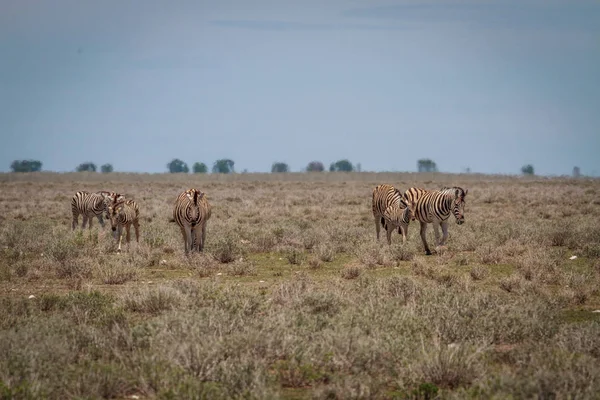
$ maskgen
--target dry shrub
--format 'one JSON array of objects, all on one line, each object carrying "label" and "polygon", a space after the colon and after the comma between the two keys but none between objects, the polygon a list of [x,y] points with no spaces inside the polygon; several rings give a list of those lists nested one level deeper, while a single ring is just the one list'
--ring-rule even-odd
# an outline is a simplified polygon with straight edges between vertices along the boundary
[{"label": "dry shrub", "polygon": [[409,261],[413,260],[415,255],[414,251],[402,245],[393,245],[389,250],[390,260],[397,264],[403,261]]},{"label": "dry shrub", "polygon": [[116,284],[122,284],[128,281],[135,280],[137,279],[140,273],[140,268],[131,263],[117,261],[110,263],[107,265],[99,265],[94,268],[94,276],[101,280],[105,284],[115,285]]},{"label": "dry shrub", "polygon": [[387,291],[391,297],[397,297],[402,299],[403,303],[406,303],[410,301],[417,300],[420,295],[422,290],[420,285],[413,279],[409,277],[395,276],[384,281],[387,287]]},{"label": "dry shrub", "polygon": [[234,262],[228,265],[227,269],[227,273],[232,276],[249,276],[256,275],[256,270],[255,265],[251,262],[243,259]]},{"label": "dry shrub", "polygon": [[170,310],[178,306],[183,300],[181,293],[175,289],[169,286],[160,285],[155,287],[149,287],[125,293],[122,298],[123,303],[126,310],[134,312],[156,314],[166,310]]},{"label": "dry shrub", "polygon": [[303,251],[299,249],[295,248],[290,248],[285,252],[285,256],[288,261],[291,265],[301,265],[305,262],[306,258],[306,253]]},{"label": "dry shrub", "polygon": [[341,274],[342,278],[347,279],[354,279],[358,278],[361,274],[363,269],[358,266],[347,266],[342,269]]},{"label": "dry shrub", "polygon": [[334,261],[336,254],[335,248],[331,245],[327,243],[320,243],[316,249],[316,254],[322,262],[330,262]]},{"label": "dry shrub", "polygon": [[193,253],[188,256],[182,255],[179,259],[179,265],[185,268],[189,268],[193,269],[197,276],[202,278],[210,276],[219,271],[220,265],[218,261],[214,256],[203,253]]},{"label": "dry shrub", "polygon": [[431,382],[440,387],[452,389],[471,384],[475,379],[484,374],[482,359],[484,348],[477,348],[466,343],[454,343],[446,346],[435,339],[433,346],[423,346],[424,360],[421,368],[424,381]]},{"label": "dry shrub", "polygon": [[501,279],[499,284],[502,289],[510,293],[520,293],[523,286],[523,278],[517,274],[513,274],[508,277]]},{"label": "dry shrub", "polygon": [[322,268],[323,264],[323,260],[322,262],[317,256],[313,255],[309,257],[308,262],[309,268],[314,269],[318,269]]},{"label": "dry shrub", "polygon": [[492,265],[501,263],[503,260],[503,255],[500,249],[496,247],[486,246],[478,248],[477,252],[479,256],[482,263],[486,265]]},{"label": "dry shrub", "polygon": [[236,236],[232,235],[228,235],[219,237],[213,245],[211,249],[211,253],[215,259],[221,263],[230,263],[240,258],[244,253],[243,249],[240,245],[240,239]]},{"label": "dry shrub", "polygon": [[363,242],[356,250],[355,248],[355,253],[359,259],[362,264],[369,268],[373,268],[377,266],[385,266],[391,264],[389,259],[387,245],[383,248],[379,243],[367,242]]},{"label": "dry shrub", "polygon": [[473,280],[482,280],[486,278],[489,274],[489,268],[483,266],[477,265],[479,266],[474,266],[470,271],[470,275]]}]

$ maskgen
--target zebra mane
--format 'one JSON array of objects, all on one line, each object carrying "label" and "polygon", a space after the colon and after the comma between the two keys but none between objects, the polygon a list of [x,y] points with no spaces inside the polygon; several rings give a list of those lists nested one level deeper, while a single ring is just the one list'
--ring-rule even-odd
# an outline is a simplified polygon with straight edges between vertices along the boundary
[{"label": "zebra mane", "polygon": [[454,195],[456,195],[456,191],[459,191],[459,196],[457,197],[463,198],[466,194],[464,189],[460,187],[456,186],[450,187],[445,186],[440,189],[440,192],[451,193]]}]

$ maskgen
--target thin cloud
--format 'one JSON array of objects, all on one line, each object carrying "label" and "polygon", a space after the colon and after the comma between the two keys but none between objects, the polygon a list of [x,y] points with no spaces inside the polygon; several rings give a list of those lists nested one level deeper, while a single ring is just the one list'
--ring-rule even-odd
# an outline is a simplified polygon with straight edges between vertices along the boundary
[{"label": "thin cloud", "polygon": [[528,3],[520,2],[505,2],[507,3],[485,4],[480,3],[468,4],[412,4],[356,8],[343,11],[342,16],[352,18],[389,20],[411,22],[458,23],[476,25],[483,28],[503,28],[571,30],[600,31],[600,4],[591,3],[567,4]]},{"label": "thin cloud", "polygon": [[347,23],[341,24],[308,23],[300,22],[282,21],[270,20],[213,20],[211,23],[218,26],[232,28],[267,31],[322,31],[345,30],[398,30],[403,28],[398,26]]}]

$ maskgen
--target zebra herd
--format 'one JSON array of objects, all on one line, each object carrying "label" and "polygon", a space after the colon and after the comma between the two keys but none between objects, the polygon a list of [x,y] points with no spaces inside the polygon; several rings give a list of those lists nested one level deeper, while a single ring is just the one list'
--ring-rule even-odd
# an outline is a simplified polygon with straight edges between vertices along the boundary
[{"label": "zebra herd", "polygon": [[[416,220],[420,221],[420,234],[426,254],[432,255],[426,239],[427,224],[433,223],[436,245],[443,246],[448,238],[448,220],[450,213],[454,215],[458,225],[463,224],[465,220],[464,216],[465,200],[468,191],[458,187],[444,187],[439,190],[427,190],[419,188],[409,188],[403,193],[389,184],[383,184],[375,187],[372,196],[372,210],[375,221],[377,240],[380,236],[380,224],[386,231],[388,244],[391,244],[391,234],[397,228],[405,244],[409,223]],[[440,225],[442,229],[442,237],[440,241],[439,232]]]},{"label": "zebra herd", "polygon": [[[126,242],[130,243],[130,227],[135,227],[136,241],[139,242],[139,206],[133,199],[126,199],[124,195],[113,192],[101,191],[93,193],[85,191],[78,191],[71,200],[71,206],[73,218],[72,223],[72,230],[77,229],[79,216],[83,216],[82,228],[86,228],[86,221],[91,230],[93,217],[97,218],[101,226],[105,227],[104,217],[110,221],[114,237],[118,240],[118,251],[120,253],[124,227],[126,232]],[[190,189],[181,193],[176,199],[173,212],[174,221],[179,225],[184,239],[186,255],[190,250],[203,251],[206,233],[206,224],[211,215],[211,207],[203,192],[196,189]]]},{"label": "zebra herd", "polygon": [[[455,216],[457,224],[462,224],[465,220],[464,216],[465,198],[468,191],[458,187],[445,187],[439,190],[427,190],[419,188],[410,188],[403,193],[391,185],[383,184],[375,187],[372,194],[372,209],[375,222],[377,239],[379,240],[381,226],[386,230],[387,242],[391,245],[391,233],[397,229],[405,244],[410,221],[418,220],[420,224],[420,234],[426,254],[431,254],[426,238],[427,224],[432,223],[434,229],[436,244],[440,246],[444,245],[448,237],[448,219],[451,213]],[[93,217],[97,217],[100,224],[104,227],[103,215],[110,221],[114,237],[119,240],[118,251],[120,253],[124,227],[126,232],[126,242],[130,243],[130,227],[134,227],[137,241],[139,242],[139,207],[135,201],[115,192],[101,191],[93,193],[81,191],[72,196],[71,205],[73,217],[72,230],[77,228],[79,215],[83,216],[82,228],[86,227],[86,221],[91,230]],[[174,202],[173,219],[179,226],[183,237],[185,253],[193,251],[203,251],[206,237],[206,225],[211,216],[211,207],[204,192],[193,188],[180,193]],[[440,241],[439,232],[440,225],[442,229],[442,237]]]}]

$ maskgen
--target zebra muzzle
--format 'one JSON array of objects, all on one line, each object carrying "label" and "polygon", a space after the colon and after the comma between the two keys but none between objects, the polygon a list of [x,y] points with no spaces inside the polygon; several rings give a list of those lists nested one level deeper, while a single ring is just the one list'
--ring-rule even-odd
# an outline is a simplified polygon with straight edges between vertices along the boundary
[{"label": "zebra muzzle", "polygon": [[116,227],[112,227],[112,230],[113,232],[116,231]]}]

